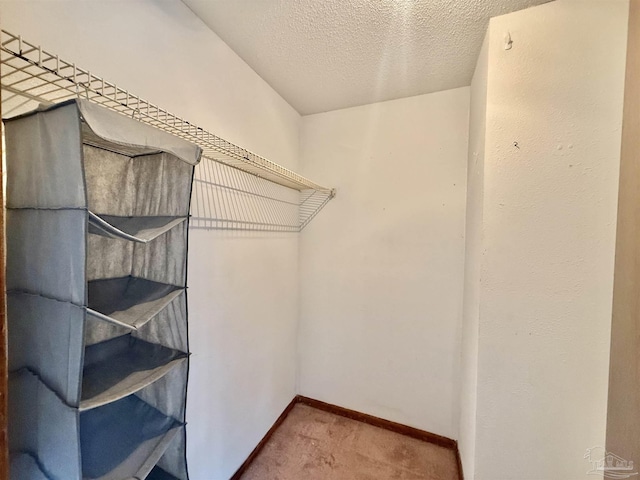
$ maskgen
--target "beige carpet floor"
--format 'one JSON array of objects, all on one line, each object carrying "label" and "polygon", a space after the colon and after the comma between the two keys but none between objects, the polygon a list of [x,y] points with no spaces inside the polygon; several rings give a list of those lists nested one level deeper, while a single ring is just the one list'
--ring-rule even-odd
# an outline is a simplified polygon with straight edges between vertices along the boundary
[{"label": "beige carpet floor", "polygon": [[458,480],[456,456],[451,450],[313,408],[303,404],[297,404],[273,435],[242,477],[242,480]]}]

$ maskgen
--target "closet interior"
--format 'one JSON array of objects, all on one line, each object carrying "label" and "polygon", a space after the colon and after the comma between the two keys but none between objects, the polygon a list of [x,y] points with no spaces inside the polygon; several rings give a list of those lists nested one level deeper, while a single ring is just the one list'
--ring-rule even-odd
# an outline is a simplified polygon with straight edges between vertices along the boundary
[{"label": "closet interior", "polygon": [[[263,465],[255,452],[301,397],[438,436],[466,478],[580,478],[604,458],[594,445],[638,466],[640,448],[633,434],[640,389],[633,373],[636,286],[634,184],[637,98],[639,0],[477,0],[450,11],[438,2],[288,2],[182,0],[121,2],[0,2],[0,69],[7,158],[8,307],[11,420],[29,426],[11,434],[12,469],[36,480],[127,479],[229,480]],[[393,448],[378,448],[380,456],[398,454],[388,462],[408,465]],[[372,476],[394,477],[372,467]]]}]

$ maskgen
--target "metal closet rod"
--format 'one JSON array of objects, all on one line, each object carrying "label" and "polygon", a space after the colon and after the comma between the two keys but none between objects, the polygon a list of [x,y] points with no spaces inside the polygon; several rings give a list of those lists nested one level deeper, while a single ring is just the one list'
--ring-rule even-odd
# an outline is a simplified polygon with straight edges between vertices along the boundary
[{"label": "metal closet rod", "polygon": [[[197,144],[202,148],[205,157],[290,188],[302,191],[312,189],[333,197],[335,193],[334,189],[321,186],[298,174],[267,159],[223,139],[114,84],[52,54],[12,33],[1,30],[1,51],[9,55],[4,55],[0,62],[10,68],[10,72],[3,78],[1,88],[9,92],[45,104],[51,104],[84,95],[87,99],[118,112],[130,115],[134,118]],[[24,65],[17,66],[10,63],[13,58],[22,60]]]}]

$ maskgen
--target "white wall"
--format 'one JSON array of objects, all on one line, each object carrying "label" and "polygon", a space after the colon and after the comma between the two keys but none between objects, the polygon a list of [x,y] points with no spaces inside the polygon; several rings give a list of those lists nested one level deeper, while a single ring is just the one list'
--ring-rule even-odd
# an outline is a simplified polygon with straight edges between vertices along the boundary
[{"label": "white wall", "polygon": [[[465,477],[482,480],[513,479],[587,479],[590,465],[583,457],[588,447],[604,446],[607,402],[609,344],[611,315],[617,198],[628,4],[627,0],[560,0],[548,4],[492,19],[488,39],[488,71],[481,259],[480,272],[475,471],[465,471]],[[504,49],[504,35],[510,31],[514,48]]]},{"label": "white wall", "polygon": [[458,370],[463,271],[465,191],[469,100],[469,87],[303,117],[301,141],[302,172],[319,182],[337,187],[337,195],[301,234],[300,263],[302,288],[299,342],[299,390],[301,394],[454,438],[457,434]]},{"label": "white wall", "polygon": [[482,256],[482,234],[484,187],[484,168],[487,98],[488,35],[483,43],[471,84],[470,95],[469,136],[465,238],[465,261],[461,356],[460,417],[458,443],[462,465],[464,472],[474,472],[477,389],[479,317],[480,295],[480,272]]},{"label": "white wall", "polygon": [[[188,444],[190,472],[193,480],[226,480],[244,460],[295,394],[295,337],[298,308],[298,241],[295,235],[239,235],[198,230],[191,232],[189,256],[189,304],[192,359],[188,403]],[[300,116],[179,1],[42,1],[22,0],[14,2],[0,1],[0,20],[2,27],[112,81],[120,84],[131,91],[232,141],[286,166],[296,169]]]}]

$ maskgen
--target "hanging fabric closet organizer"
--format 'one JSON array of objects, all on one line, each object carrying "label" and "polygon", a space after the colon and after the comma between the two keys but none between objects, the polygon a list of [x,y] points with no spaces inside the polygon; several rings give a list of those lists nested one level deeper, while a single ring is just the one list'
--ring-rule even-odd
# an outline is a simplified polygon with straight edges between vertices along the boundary
[{"label": "hanging fabric closet organizer", "polygon": [[72,100],[10,119],[5,123],[7,164],[7,274],[9,353],[9,432],[12,479],[57,480],[188,479],[186,462],[185,403],[189,360],[186,285],[189,208],[194,167],[200,161],[201,149],[196,145],[84,100]]}]

